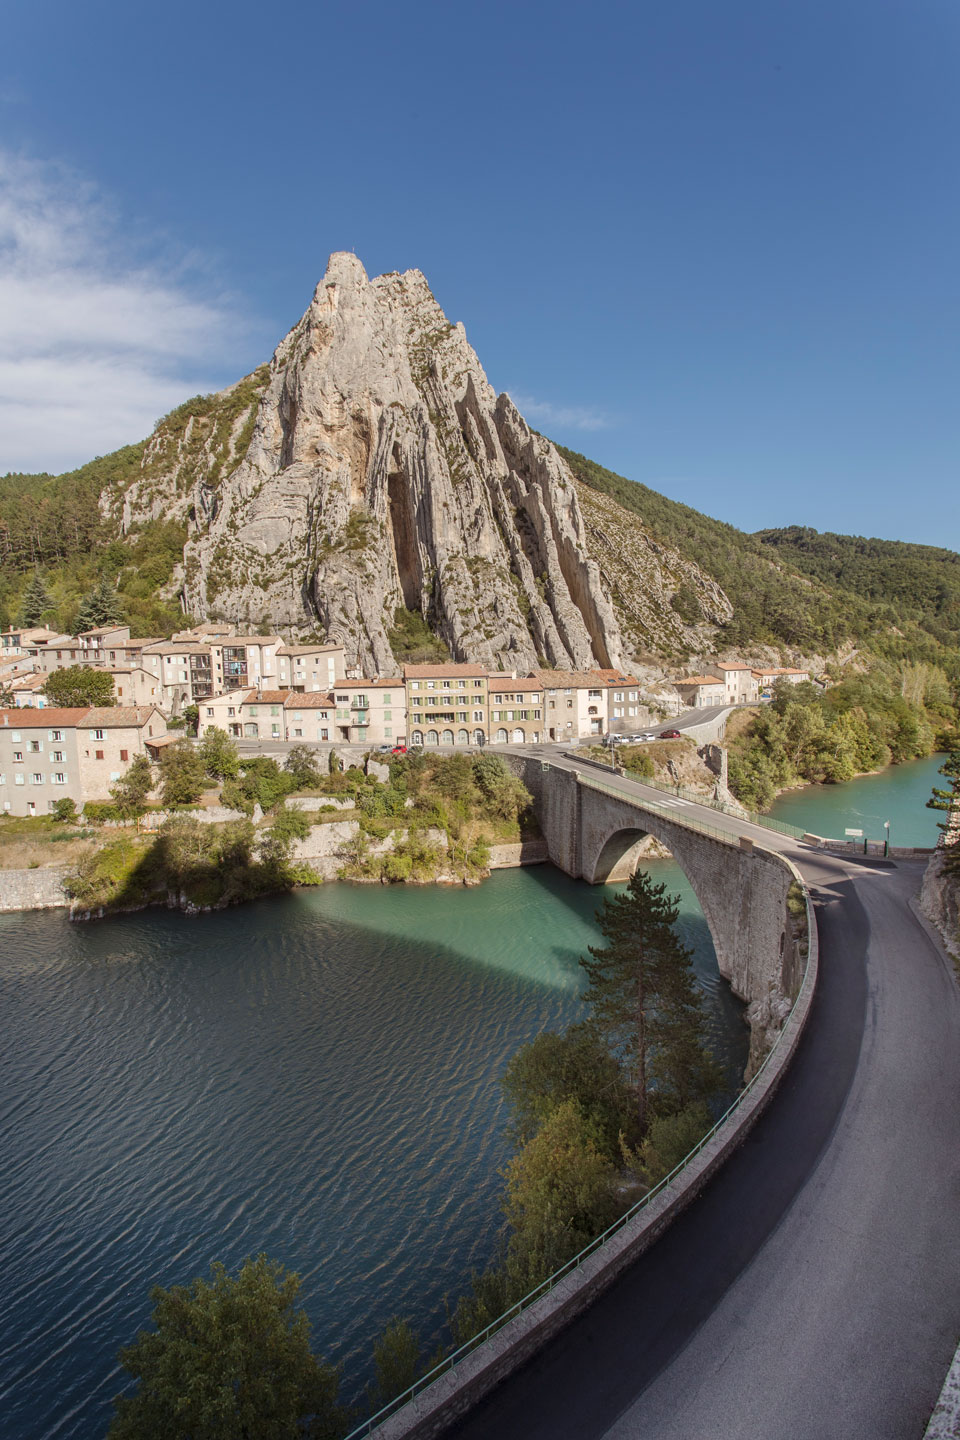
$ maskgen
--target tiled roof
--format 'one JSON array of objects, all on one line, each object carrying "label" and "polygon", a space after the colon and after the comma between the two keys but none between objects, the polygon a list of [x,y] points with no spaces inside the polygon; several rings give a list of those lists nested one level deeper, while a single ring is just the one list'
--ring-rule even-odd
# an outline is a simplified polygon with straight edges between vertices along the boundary
[{"label": "tiled roof", "polygon": [[253,645],[271,645],[277,642],[283,644],[283,637],[275,634],[256,636],[247,635],[237,636],[224,636],[212,637],[211,642],[218,646],[222,645],[227,647]]},{"label": "tiled roof", "polygon": [[158,713],[158,708],[155,704],[136,707],[94,707],[85,711],[82,724],[102,728],[138,727],[146,723],[153,714]]},{"label": "tiled roof", "polygon": [[313,645],[281,645],[276,653],[280,655],[291,656],[338,651],[343,649],[343,645],[332,643],[320,643]]},{"label": "tiled roof", "polygon": [[623,675],[617,670],[597,668],[586,672],[542,669],[534,672],[534,677],[539,679],[544,688],[597,688],[610,684],[638,684],[637,679]]},{"label": "tiled roof", "polygon": [[707,675],[695,675],[681,678],[673,682],[676,686],[703,685],[723,685],[724,681],[717,676]]},{"label": "tiled roof", "polygon": [[144,653],[161,655],[172,654],[202,654],[209,655],[211,648],[209,644],[197,642],[159,641],[144,646]]},{"label": "tiled roof", "polygon": [[306,693],[288,692],[284,708],[294,710],[320,708],[328,709],[334,707],[335,703],[332,693],[310,692]]},{"label": "tiled roof", "polygon": [[79,725],[87,714],[89,707],[48,708],[24,707],[0,710],[0,734],[5,727],[16,728],[46,728],[50,726],[67,727]]},{"label": "tiled roof", "polygon": [[499,679],[502,673],[506,679],[506,672],[490,672],[487,667],[480,664],[449,663],[445,664],[410,664],[403,667],[404,679],[456,678],[466,677]]},{"label": "tiled roof", "polygon": [[291,693],[289,690],[254,690],[248,693],[243,703],[255,704],[259,703],[274,704],[283,704]]},{"label": "tiled roof", "polygon": [[491,677],[488,688],[492,692],[502,691],[523,692],[542,692],[544,687],[541,681],[535,678],[512,679],[507,677],[502,682]]}]

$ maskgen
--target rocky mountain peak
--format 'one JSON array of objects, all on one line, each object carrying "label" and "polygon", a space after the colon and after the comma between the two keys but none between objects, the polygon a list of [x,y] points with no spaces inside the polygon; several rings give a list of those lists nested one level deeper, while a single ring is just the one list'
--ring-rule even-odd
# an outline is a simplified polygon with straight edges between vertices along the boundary
[{"label": "rocky mountain peak", "polygon": [[449,322],[419,270],[369,277],[354,253],[334,253],[305,313],[277,348],[271,364],[215,399],[220,407],[202,435],[189,424],[172,447],[156,435],[148,450],[150,480],[126,497],[127,522],[145,514],[188,514],[191,532],[185,551],[185,601],[189,611],[304,633],[320,628],[370,674],[396,671],[389,635],[398,611],[419,612],[455,658],[523,671],[539,664],[564,669],[625,665],[629,660],[613,598],[624,582],[595,559],[571,471],[550,442],[530,429],[507,394],[496,396],[461,326]]}]

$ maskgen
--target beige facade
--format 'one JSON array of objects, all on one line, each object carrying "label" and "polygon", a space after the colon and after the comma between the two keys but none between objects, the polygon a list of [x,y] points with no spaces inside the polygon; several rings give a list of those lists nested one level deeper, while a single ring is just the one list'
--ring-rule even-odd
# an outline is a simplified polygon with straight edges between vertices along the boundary
[{"label": "beige facade", "polygon": [[727,689],[725,681],[717,676],[707,675],[693,675],[674,681],[674,685],[684,704],[690,708],[703,708],[711,706],[723,705],[727,699]]},{"label": "beige facade", "polygon": [[769,690],[779,679],[794,685],[809,681],[811,677],[809,670],[790,667],[772,667],[764,669],[757,669],[753,672],[756,678],[760,690]]},{"label": "beige facade", "polygon": [[606,681],[602,672],[573,672],[553,670],[538,670],[535,676],[543,686],[545,697],[545,739],[561,743],[582,737],[603,735],[607,723],[607,706]]},{"label": "beige facade", "polygon": [[724,700],[718,703],[738,704],[757,703],[759,696],[759,686],[757,676],[752,668],[744,664],[719,664],[712,667],[723,681],[724,687]]},{"label": "beige facade", "polygon": [[441,745],[482,746],[489,741],[488,687],[490,682],[516,678],[489,672],[486,668],[468,664],[412,664],[404,667],[407,716],[407,744],[429,747]]},{"label": "beige facade", "polygon": [[190,641],[160,641],[145,646],[141,659],[141,667],[154,677],[160,686],[162,707],[171,715],[179,715],[187,705],[195,704],[218,692],[213,677],[211,645]]},{"label": "beige facade", "polygon": [[320,693],[328,692],[335,684],[346,675],[346,657],[343,645],[282,645],[277,652],[277,672],[278,688],[288,689],[305,693],[309,692]]},{"label": "beige facade", "polygon": [[517,744],[540,743],[544,737],[545,694],[539,679],[518,679],[491,673],[489,680],[489,737],[492,744]]},{"label": "beige facade", "polygon": [[211,655],[213,694],[221,694],[228,690],[250,686],[275,689],[279,687],[278,651],[285,645],[280,635],[256,636],[245,635],[211,640],[208,647]]},{"label": "beige facade", "polygon": [[167,734],[166,719],[156,707],[72,708],[0,710],[0,811],[21,816],[49,814],[58,799],[71,798],[79,808],[87,800],[108,800],[110,786],[119,778],[137,755],[147,754],[147,743]]}]

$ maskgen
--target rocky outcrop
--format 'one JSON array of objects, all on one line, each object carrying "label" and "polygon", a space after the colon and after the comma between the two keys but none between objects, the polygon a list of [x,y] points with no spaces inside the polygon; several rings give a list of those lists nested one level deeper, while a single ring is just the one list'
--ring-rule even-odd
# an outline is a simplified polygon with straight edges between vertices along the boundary
[{"label": "rocky outcrop", "polygon": [[334,254],[307,311],[264,367],[218,396],[198,398],[165,419],[145,449],[142,478],[122,497],[122,528],[165,515],[185,520],[190,526],[181,581],[189,612],[302,634],[318,630],[346,646],[349,660],[371,674],[396,671],[389,635],[398,609],[420,612],[454,657],[523,672],[541,663],[557,668],[624,667],[639,649],[682,648],[691,639],[668,602],[679,585],[699,599],[705,624],[722,622],[730,613],[723,591],[675,552],[656,545],[633,517],[602,497],[585,498],[555,446],[529,428],[507,395],[495,395],[461,326],[449,323],[419,270],[369,278],[354,254]]},{"label": "rocky outcrop", "polygon": [[930,859],[925,870],[920,895],[920,907],[923,913],[938,931],[948,952],[960,963],[960,875],[954,866],[948,870],[949,851],[960,845],[960,835],[956,835],[949,847],[939,846]]}]

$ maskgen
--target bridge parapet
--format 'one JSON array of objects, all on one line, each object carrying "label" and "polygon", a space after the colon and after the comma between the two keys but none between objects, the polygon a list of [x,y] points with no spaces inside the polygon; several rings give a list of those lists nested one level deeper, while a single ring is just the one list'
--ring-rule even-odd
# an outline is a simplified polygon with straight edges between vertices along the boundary
[{"label": "bridge parapet", "polygon": [[739,997],[747,1001],[752,1034],[751,1069],[769,1048],[796,996],[804,966],[792,939],[787,899],[792,877],[780,857],[762,846],[688,816],[672,802],[627,795],[594,777],[525,757],[511,756],[509,761],[530,789],[551,862],[570,876],[596,884],[628,878],[637,865],[642,841],[650,834],[668,848],[690,881],[711,933],[719,969]]}]

